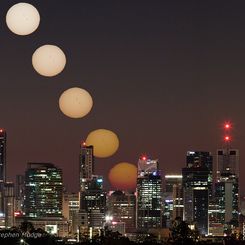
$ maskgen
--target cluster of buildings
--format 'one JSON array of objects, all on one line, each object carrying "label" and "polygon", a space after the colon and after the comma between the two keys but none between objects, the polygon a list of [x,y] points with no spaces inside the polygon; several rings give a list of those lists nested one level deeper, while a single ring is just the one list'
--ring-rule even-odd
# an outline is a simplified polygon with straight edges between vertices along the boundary
[{"label": "cluster of buildings", "polygon": [[[197,229],[202,236],[223,236],[232,232],[243,233],[244,227],[243,216],[240,209],[239,184],[239,150],[230,148],[230,136],[225,136],[225,147],[218,149],[215,158],[210,152],[200,151],[188,151],[186,155],[186,165],[179,174],[167,174],[163,176],[159,168],[158,160],[148,159],[145,155],[138,160],[137,184],[135,192],[127,192],[123,190],[105,191],[103,176],[96,175],[94,171],[94,161],[93,146],[88,146],[84,143],[81,143],[79,167],[79,193],[68,193],[64,191],[62,170],[51,163],[28,163],[25,174],[17,176],[15,185],[6,181],[6,134],[5,130],[0,130],[0,228],[8,228],[19,225],[24,221],[32,222],[35,228],[42,228],[48,232],[62,237],[91,238],[95,235],[99,235],[107,229],[132,237],[136,234],[146,234],[150,232],[160,235],[165,233],[172,228],[173,221],[177,218],[186,221],[192,229]],[[225,130],[229,131],[230,125],[226,124]],[[214,168],[214,162],[218,164]]]}]

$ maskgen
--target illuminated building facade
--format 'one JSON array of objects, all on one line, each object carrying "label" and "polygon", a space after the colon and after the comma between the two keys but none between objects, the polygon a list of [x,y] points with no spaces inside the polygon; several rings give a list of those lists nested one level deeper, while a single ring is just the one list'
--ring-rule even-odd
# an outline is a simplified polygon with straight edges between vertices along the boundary
[{"label": "illuminated building facade", "polygon": [[6,181],[6,143],[7,137],[6,132],[4,129],[0,129],[0,216],[4,216],[4,185]]},{"label": "illuminated building facade", "polygon": [[222,179],[222,175],[232,174],[237,176],[238,178],[239,176],[239,150],[237,149],[233,149],[227,148],[225,149],[218,149],[217,152],[217,180],[218,182],[221,177]]},{"label": "illuminated building facade", "polygon": [[106,194],[103,189],[103,177],[101,176],[93,175],[90,180],[87,180],[87,189],[84,191],[80,192],[80,212],[84,211],[87,215],[87,222],[88,228],[99,229],[103,228],[105,220],[106,202]]},{"label": "illuminated building facade", "polygon": [[203,167],[207,168],[209,172],[208,175],[208,182],[209,198],[211,199],[213,195],[213,157],[210,152],[200,151],[188,151],[187,154],[186,159],[187,167],[192,167],[196,168],[199,167]]},{"label": "illuminated building facade", "polygon": [[109,193],[107,201],[107,214],[112,217],[113,222],[125,223],[125,229],[126,233],[132,232],[134,231],[136,227],[135,220],[136,197],[134,193],[127,193],[120,191],[114,191],[116,192]]},{"label": "illuminated building facade", "polygon": [[224,126],[224,134],[225,132],[224,138],[225,148],[217,150],[217,177],[215,185],[215,200],[218,207],[219,212],[218,212],[216,217],[217,223],[223,224],[225,229],[227,225],[230,228],[234,227],[238,227],[239,223],[239,149],[234,149],[230,147],[231,141],[230,131],[231,129],[231,124],[227,122]]},{"label": "illuminated building facade", "polygon": [[80,158],[79,167],[80,185],[80,190],[83,191],[86,189],[86,181],[90,179],[91,179],[92,176],[94,172],[94,159],[93,150],[93,146],[86,146],[86,144],[84,143],[82,143],[80,149]]},{"label": "illuminated building facade", "polygon": [[183,181],[183,191],[184,209],[184,213],[183,217],[188,223],[196,225],[200,233],[206,235],[208,234],[208,217],[209,199],[212,195],[212,184],[210,176],[212,172],[212,158],[209,152],[194,152],[188,151],[186,161],[187,159],[187,167],[182,169]]},{"label": "illuminated building facade", "polygon": [[180,217],[183,218],[183,201],[182,180],[182,175],[170,174],[166,175],[165,176],[165,182],[164,203],[164,226],[166,227],[170,227],[171,225],[172,219],[173,221],[176,217]]},{"label": "illuminated building facade", "polygon": [[15,194],[15,211],[23,213],[24,209],[23,211],[24,205],[24,184],[25,176],[23,175],[17,175],[16,177]]},{"label": "illuminated building facade", "polygon": [[222,224],[226,224],[231,223],[235,226],[238,227],[239,214],[239,206],[238,193],[239,189],[238,178],[234,175],[227,175],[225,178],[224,174],[215,185],[216,203],[218,204],[218,208],[219,212],[217,214],[217,222]]},{"label": "illuminated building facade", "polygon": [[76,221],[79,211],[80,204],[79,203],[79,193],[65,193],[63,194],[62,211],[62,215],[68,220],[69,224],[69,232],[72,232],[70,233],[75,234],[77,231],[77,225]]},{"label": "illuminated building facade", "polygon": [[158,160],[152,160],[145,158],[147,157],[143,157],[139,160],[138,165],[137,190],[136,192],[137,200],[136,212],[137,214],[136,221],[137,219],[137,230],[147,230],[151,228],[161,228],[162,226],[163,207],[162,188],[162,180],[159,169],[158,164]]},{"label": "illuminated building facade", "polygon": [[62,170],[56,167],[50,163],[28,163],[28,167],[25,173],[25,190],[24,209],[27,217],[38,217],[36,218],[45,217],[57,217],[62,216],[62,197],[63,187],[62,174]]},{"label": "illuminated building facade", "polygon": [[4,188],[4,197],[5,215],[5,226],[6,228],[10,228],[14,226],[15,223],[14,220],[15,197],[14,192],[14,183],[10,182],[6,182]]},{"label": "illuminated building facade", "polygon": [[226,148],[228,149],[217,149],[217,179],[215,185],[215,199],[218,206],[219,213],[218,211],[216,218],[217,222],[224,225],[230,223],[237,227],[238,226],[239,212],[239,151],[236,149],[232,149]]}]

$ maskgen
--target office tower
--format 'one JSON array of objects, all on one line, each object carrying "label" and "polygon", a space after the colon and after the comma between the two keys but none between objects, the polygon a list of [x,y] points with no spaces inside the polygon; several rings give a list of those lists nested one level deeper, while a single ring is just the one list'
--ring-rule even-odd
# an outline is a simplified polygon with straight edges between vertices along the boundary
[{"label": "office tower", "polygon": [[23,175],[17,175],[16,178],[16,183],[15,187],[16,185],[15,192],[15,210],[20,213],[23,213],[24,201],[24,182],[25,176]]},{"label": "office tower", "polygon": [[14,184],[11,182],[6,182],[4,188],[4,197],[5,215],[5,226],[6,228],[10,228],[14,226],[14,215],[15,201],[14,188]]},{"label": "office tower", "polygon": [[217,177],[215,185],[215,193],[216,203],[218,206],[219,211],[217,214],[217,222],[223,224],[225,228],[225,226],[229,226],[229,228],[238,227],[239,209],[239,150],[231,148],[230,143],[231,145],[231,135],[230,137],[231,124],[227,122],[224,126],[224,131],[225,135],[224,138],[225,148],[217,150]]},{"label": "office tower", "polygon": [[222,177],[219,180],[215,186],[215,191],[216,203],[218,204],[218,208],[219,212],[217,214],[217,221],[222,224],[226,224],[230,223],[234,226],[238,227],[239,212],[238,189],[239,187],[238,182],[238,178],[234,175],[230,175],[226,177]]},{"label": "office tower", "polygon": [[178,217],[184,218],[183,217],[184,206],[183,203],[183,192],[182,183],[178,183],[180,184],[174,184],[173,189],[173,215],[172,219],[174,220]]},{"label": "office tower", "polygon": [[230,149],[217,149],[217,177],[215,185],[215,194],[216,202],[218,205],[217,221],[218,223],[225,224],[232,222],[234,226],[238,226],[239,210],[239,170],[238,172],[239,166],[239,151],[236,149]]},{"label": "office tower", "polygon": [[138,165],[137,190],[136,192],[137,200],[136,208],[137,216],[136,218],[137,222],[137,229],[142,230],[147,230],[151,228],[161,228],[162,226],[163,205],[162,204],[162,181],[160,173],[158,164],[158,160],[152,160],[145,157],[139,158]]},{"label": "office tower", "polygon": [[62,170],[58,168],[54,165],[50,163],[28,163],[26,172],[25,173],[25,190],[24,209],[27,217],[38,217],[36,218],[45,217],[62,217],[62,197],[63,187],[62,174]]},{"label": "office tower", "polygon": [[69,233],[70,231],[73,235],[74,234],[77,232],[77,228],[78,224],[76,222],[77,217],[79,210],[80,205],[79,202],[79,193],[64,193],[63,196],[62,209],[62,213],[64,217],[68,220],[69,224]]},{"label": "office tower", "polygon": [[7,138],[6,132],[4,129],[0,129],[0,216],[4,216],[4,185],[6,181],[6,136]]},{"label": "office tower", "polygon": [[80,190],[83,191],[86,189],[86,180],[91,179],[92,176],[94,172],[94,159],[93,150],[93,146],[86,146],[86,144],[84,141],[81,145],[80,152],[80,161],[79,166],[80,184]]},{"label": "office tower", "polygon": [[208,215],[209,199],[212,195],[212,184],[211,180],[212,172],[212,158],[210,153],[197,151],[197,152],[192,151],[188,151],[186,160],[188,165],[182,169],[183,183],[182,181],[183,189],[184,211],[183,217],[188,223],[196,225],[200,233],[205,235],[208,234]]},{"label": "office tower", "polygon": [[217,181],[223,175],[232,174],[237,176],[238,178],[239,176],[239,150],[237,149],[230,149],[228,145],[227,148],[223,149],[218,149],[217,152]]},{"label": "office tower", "polygon": [[187,154],[186,159],[187,167],[206,167],[209,171],[208,178],[208,182],[209,198],[211,199],[213,195],[213,158],[210,152],[198,151],[188,151]]},{"label": "office tower", "polygon": [[183,202],[182,181],[182,175],[170,174],[166,175],[165,176],[165,182],[164,203],[164,226],[166,227],[170,227],[172,222],[176,217],[180,217],[183,218]]},{"label": "office tower", "polygon": [[2,129],[0,129],[0,183],[5,183],[6,181],[6,131]]},{"label": "office tower", "polygon": [[80,194],[80,212],[86,214],[87,223],[88,229],[92,228],[91,229],[99,231],[104,225],[105,220],[106,202],[106,194],[103,190],[103,178],[102,176],[92,175],[91,179],[87,181],[87,188],[85,191],[81,191]]},{"label": "office tower", "polygon": [[126,233],[132,232],[135,230],[136,226],[135,222],[136,212],[135,213],[136,205],[136,197],[134,193],[126,193],[119,190],[117,191],[111,192],[108,194],[107,205],[107,215],[111,216],[113,221],[114,222],[125,223],[125,229]]}]

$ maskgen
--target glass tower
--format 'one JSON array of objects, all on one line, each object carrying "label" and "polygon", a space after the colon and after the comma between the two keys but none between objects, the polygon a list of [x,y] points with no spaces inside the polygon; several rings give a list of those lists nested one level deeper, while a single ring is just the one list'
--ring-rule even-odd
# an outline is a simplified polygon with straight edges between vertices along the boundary
[{"label": "glass tower", "polygon": [[6,131],[2,129],[0,129],[0,184],[6,182]]},{"label": "glass tower", "polygon": [[135,225],[135,213],[136,197],[134,193],[126,193],[119,190],[109,193],[108,198],[107,206],[108,208],[108,215],[113,217],[113,221],[119,222],[123,222],[125,223],[125,227],[126,233],[129,233],[135,230],[136,226]]},{"label": "glass tower", "polygon": [[63,191],[62,170],[56,167],[50,163],[28,163],[28,167],[25,173],[25,188],[24,209],[27,217],[62,217],[62,195]]},{"label": "glass tower", "polygon": [[147,230],[151,228],[161,228],[162,226],[163,205],[162,204],[162,180],[159,169],[158,164],[158,160],[153,160],[147,159],[144,157],[139,160],[138,165],[138,169],[137,188],[136,192],[137,200],[137,230]]},{"label": "glass tower", "polygon": [[94,171],[94,159],[93,150],[93,146],[86,146],[85,142],[81,144],[80,153],[80,162],[79,166],[80,184],[80,190],[83,191],[86,189],[86,184],[87,180],[91,179],[92,176]]},{"label": "glass tower", "polygon": [[6,181],[6,132],[4,129],[0,129],[0,216],[4,216],[4,185]]},{"label": "glass tower", "polygon": [[184,218],[188,223],[196,225],[200,233],[206,235],[208,234],[208,217],[209,201],[213,195],[212,187],[213,183],[212,172],[213,174],[213,158],[209,152],[197,151],[188,151],[186,158],[186,167],[182,169],[183,183],[182,182],[183,188],[184,212]]},{"label": "glass tower", "polygon": [[80,192],[80,209],[81,211],[85,211],[87,215],[88,222],[87,226],[90,227],[97,229],[101,229],[103,227],[105,219],[106,203],[106,194],[103,190],[103,177],[101,176],[93,175],[90,180],[87,181],[87,189],[84,191]]},{"label": "glass tower", "polygon": [[228,146],[226,149],[217,149],[217,179],[215,185],[215,199],[218,206],[218,211],[216,218],[217,222],[223,224],[228,224],[232,225],[236,227],[238,226],[239,214],[239,150],[235,149],[231,149],[230,150]]}]

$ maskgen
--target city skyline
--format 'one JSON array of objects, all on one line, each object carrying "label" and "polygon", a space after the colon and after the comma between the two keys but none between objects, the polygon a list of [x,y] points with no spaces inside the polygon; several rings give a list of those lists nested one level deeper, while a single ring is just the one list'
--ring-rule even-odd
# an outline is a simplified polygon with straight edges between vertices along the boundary
[{"label": "city skyline", "polygon": [[[178,172],[185,164],[185,153],[190,150],[197,151],[209,151],[214,154],[216,150],[223,147],[222,123],[227,120],[235,123],[232,138],[232,147],[240,150],[240,174],[242,188],[244,167],[242,163],[245,150],[243,143],[245,136],[245,118],[243,114],[244,96],[243,45],[245,41],[243,3],[230,4],[226,3],[192,3],[156,2],[149,7],[147,1],[143,1],[139,4],[119,1],[102,3],[98,1],[71,4],[64,0],[44,1],[40,2],[28,1],[36,6],[40,12],[41,18],[40,28],[28,37],[19,37],[10,32],[5,23],[6,12],[17,1],[11,2],[5,0],[0,3],[2,43],[0,49],[2,56],[0,62],[2,69],[0,80],[2,94],[0,101],[3,108],[0,118],[0,126],[8,132],[7,165],[8,180],[14,180],[16,175],[24,172],[27,162],[52,162],[64,170],[64,181],[69,184],[69,189],[77,191],[76,181],[78,177],[80,140],[84,140],[90,131],[99,128],[107,128],[116,132],[120,140],[120,148],[113,157],[106,159],[95,159],[95,173],[104,176],[107,183],[107,173],[117,163],[124,161],[136,164],[139,156],[145,152],[152,158],[158,158],[163,173]],[[31,56],[36,47],[50,42],[61,46],[67,56],[67,66],[63,73],[52,79],[47,79],[36,74],[31,65]],[[77,120],[66,118],[59,110],[57,102],[62,91],[73,86],[80,86],[89,90],[93,96],[95,105],[90,114],[84,118]]]}]

